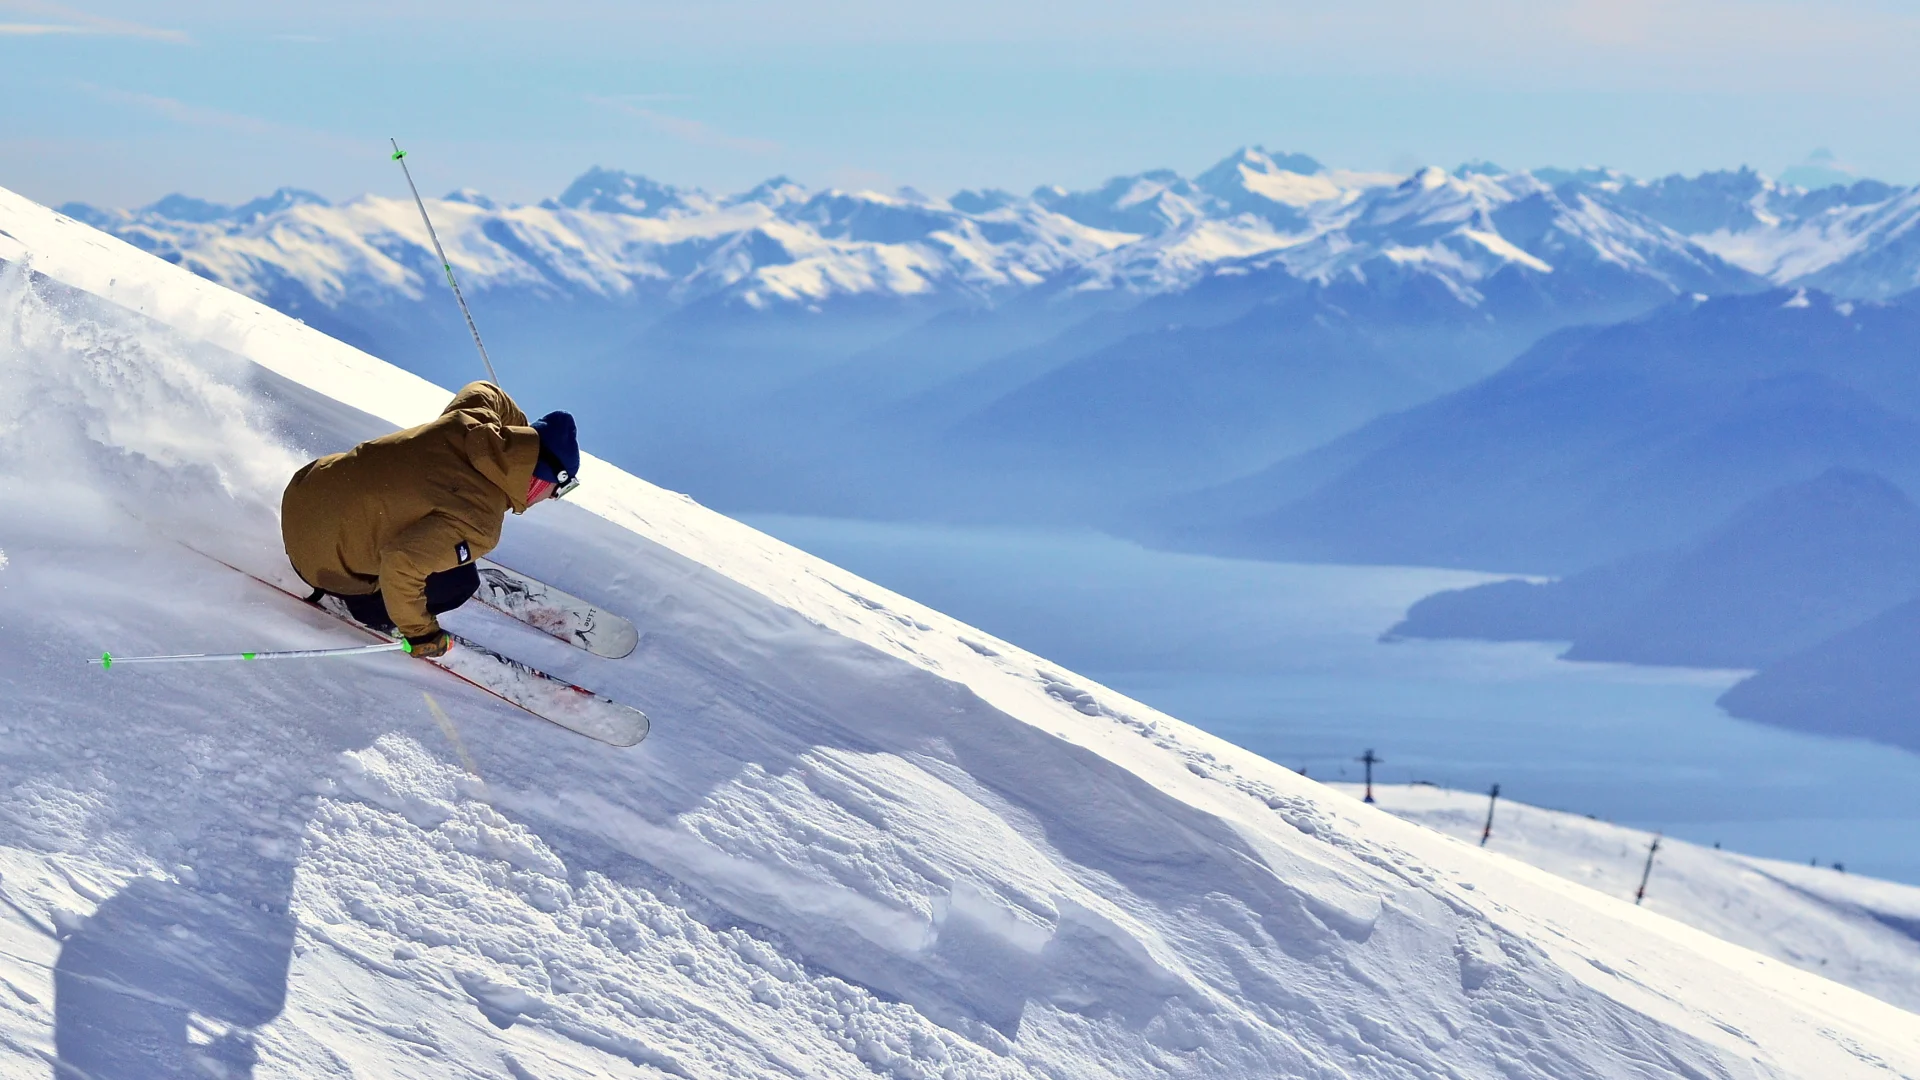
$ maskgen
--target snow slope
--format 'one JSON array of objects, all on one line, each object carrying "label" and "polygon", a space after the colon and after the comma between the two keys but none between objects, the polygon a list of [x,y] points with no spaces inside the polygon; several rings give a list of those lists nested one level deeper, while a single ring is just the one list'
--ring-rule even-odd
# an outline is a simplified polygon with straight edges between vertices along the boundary
[{"label": "snow slope", "polygon": [[1376,811],[593,459],[576,499],[511,522],[500,558],[635,618],[643,644],[625,661],[600,661],[481,613],[461,613],[458,628],[649,710],[655,734],[639,748],[618,753],[525,717],[402,655],[306,664],[87,669],[88,654],[353,643],[353,632],[184,546],[282,575],[273,510],[285,474],[307,455],[435,414],[448,392],[9,192],[0,195],[0,703],[0,1076],[45,1076],[54,1057],[87,1076],[510,1077],[1882,1077],[1920,1074],[1920,1017],[1665,918]]},{"label": "snow slope", "polygon": [[[1920,1008],[1920,888],[1845,873],[1834,868],[1784,863],[1662,838],[1644,906],[1726,940],[1862,990],[1907,1009]],[[1653,834],[1569,813],[1500,800],[1488,848],[1611,895],[1630,899],[1638,887]],[[1487,813],[1487,795],[1422,785],[1374,785],[1379,808],[1476,845]],[[1357,785],[1336,785],[1357,799],[1362,791]]]}]

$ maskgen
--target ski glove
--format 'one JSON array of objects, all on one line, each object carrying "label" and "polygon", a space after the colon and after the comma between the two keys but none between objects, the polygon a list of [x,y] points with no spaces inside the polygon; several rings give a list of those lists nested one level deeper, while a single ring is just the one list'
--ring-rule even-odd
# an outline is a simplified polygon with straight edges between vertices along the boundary
[{"label": "ski glove", "polygon": [[452,638],[443,630],[439,630],[427,635],[406,637],[407,651],[417,657],[428,659],[444,656],[452,646]]}]

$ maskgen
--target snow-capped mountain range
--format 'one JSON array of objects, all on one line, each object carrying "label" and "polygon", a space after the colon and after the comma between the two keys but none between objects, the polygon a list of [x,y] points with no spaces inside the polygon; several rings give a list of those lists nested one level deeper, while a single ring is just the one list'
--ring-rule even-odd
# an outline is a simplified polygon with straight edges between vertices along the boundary
[{"label": "snow-capped mountain range", "polygon": [[[1329,169],[1308,157],[1244,148],[1192,180],[1164,170],[1116,178],[1093,192],[1041,187],[1028,196],[965,190],[946,200],[913,192],[810,190],[781,176],[742,194],[718,196],[596,166],[558,196],[534,206],[501,205],[468,188],[429,203],[453,261],[475,289],[519,288],[616,298],[655,296],[681,303],[719,294],[753,305],[814,304],[844,296],[932,297],[977,304],[1043,285],[1152,294],[1186,288],[1208,273],[1239,273],[1250,259],[1316,283],[1396,269],[1429,273],[1470,297],[1476,284],[1506,267],[1541,275],[1600,267],[1661,282],[1677,292],[1740,287],[1746,274],[1778,284],[1809,282],[1848,295],[1885,296],[1920,285],[1920,191],[1871,182],[1814,192],[1778,185],[1748,170],[1641,182],[1607,170],[1505,173],[1485,164],[1402,175]],[[370,194],[338,205],[291,188],[233,208],[175,194],[131,213],[70,203],[61,210],[232,287],[260,296],[295,281],[324,304],[387,289],[413,299],[440,283],[422,268],[426,237],[409,199]]]},{"label": "snow-capped mountain range", "polygon": [[[1607,170],[1508,172],[1483,164],[1398,175],[1329,169],[1311,158],[1245,148],[1191,179],[1167,170],[1116,178],[1094,190],[964,191],[943,199],[912,192],[813,191],[782,177],[724,197],[596,167],[540,205],[503,206],[470,189],[427,204],[508,384],[534,376],[592,426],[620,431],[608,455],[728,508],[889,515],[926,512],[1098,522],[1121,502],[1224,480],[1490,374],[1553,329],[1633,318],[1684,295],[1745,293],[1804,280],[1843,296],[1881,298],[1920,284],[1920,192],[1870,182],[1806,192],[1742,171],[1641,182]],[[396,176],[393,195],[367,195],[337,205],[293,189],[231,208],[176,195],[131,213],[69,204],[64,212],[424,376],[453,384],[472,376],[475,358],[416,209]],[[1009,467],[1032,474],[1024,486],[1002,482]]]}]

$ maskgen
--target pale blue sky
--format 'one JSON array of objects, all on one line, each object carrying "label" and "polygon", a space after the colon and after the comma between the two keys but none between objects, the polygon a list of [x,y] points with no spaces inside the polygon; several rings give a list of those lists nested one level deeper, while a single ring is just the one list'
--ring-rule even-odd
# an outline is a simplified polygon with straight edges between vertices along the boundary
[{"label": "pale blue sky", "polygon": [[421,184],[434,193],[468,185],[515,201],[546,197],[594,163],[641,172],[665,181],[733,191],[780,172],[812,184],[917,188],[942,195],[967,186],[1091,185],[1110,175],[1166,165],[1192,174],[1244,143],[1307,152],[1333,165],[1391,169],[1485,158],[1509,166],[1610,164],[1641,176],[1749,164],[1774,174],[1823,146],[1868,176],[1920,181],[1920,19],[1911,6],[1873,0],[1738,2],[1731,0],[1354,0],[1340,5],[1234,0],[991,0],[935,6],[852,0],[807,4],[746,0],[655,2],[346,0],[312,7],[226,0],[0,1],[0,184],[46,202],[144,203],[174,190],[233,202],[289,183],[336,197],[397,187],[382,151],[390,134],[412,149]]}]

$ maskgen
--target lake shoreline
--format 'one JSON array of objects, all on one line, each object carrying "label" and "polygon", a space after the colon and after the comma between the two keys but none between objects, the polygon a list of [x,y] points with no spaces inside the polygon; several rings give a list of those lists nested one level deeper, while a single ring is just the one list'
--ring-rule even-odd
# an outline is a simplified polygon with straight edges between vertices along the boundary
[{"label": "lake shoreline", "polygon": [[1514,799],[1773,858],[1843,864],[1857,872],[1920,884],[1920,755],[1875,743],[1805,734],[1731,718],[1713,703],[1743,672],[1562,661],[1554,643],[1380,640],[1411,603],[1432,592],[1495,579],[1503,575],[1426,568],[1267,563],[1155,551],[1093,532],[942,526],[772,515],[742,515],[744,522],[1289,767],[1332,782],[1358,779],[1357,755],[1371,747],[1385,760],[1376,776],[1398,783],[1419,780],[1467,791],[1495,783]]}]

